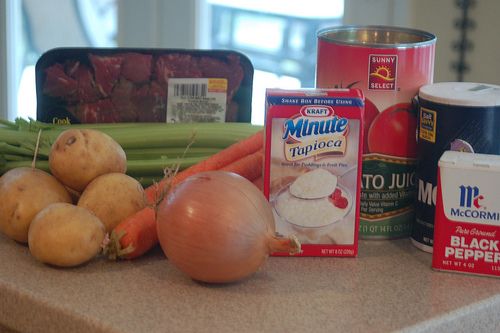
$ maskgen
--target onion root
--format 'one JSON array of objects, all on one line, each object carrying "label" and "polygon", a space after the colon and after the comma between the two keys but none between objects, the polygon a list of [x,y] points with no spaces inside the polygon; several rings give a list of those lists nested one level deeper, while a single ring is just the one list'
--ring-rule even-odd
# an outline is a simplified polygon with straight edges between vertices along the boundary
[{"label": "onion root", "polygon": [[279,237],[275,236],[270,239],[269,250],[270,253],[278,252],[287,253],[291,255],[302,253],[300,241],[298,239],[295,235],[291,235],[287,238]]}]

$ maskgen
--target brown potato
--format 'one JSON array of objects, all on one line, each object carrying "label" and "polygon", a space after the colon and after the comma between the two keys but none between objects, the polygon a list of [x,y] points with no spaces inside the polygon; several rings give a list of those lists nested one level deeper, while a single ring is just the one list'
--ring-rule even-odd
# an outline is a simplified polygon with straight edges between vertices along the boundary
[{"label": "brown potato", "polygon": [[40,261],[49,264],[62,267],[68,267],[80,265],[92,259],[100,252],[102,243],[105,237],[105,228],[101,221],[87,209],[70,204],[64,203],[55,203],[48,206],[38,213],[33,220],[29,229],[28,239],[28,243],[31,254]]},{"label": "brown potato", "polygon": [[35,168],[19,167],[8,171],[0,177],[0,231],[10,238],[23,243],[28,242],[28,230],[31,222],[37,213],[50,204],[57,202],[71,202],[71,198],[68,192],[65,188],[55,177],[44,171]]},{"label": "brown potato", "polygon": [[140,183],[135,179],[127,175],[120,173],[109,173],[98,177],[91,182],[82,193],[78,202],[78,206],[85,207],[94,213],[103,223],[106,227],[108,233],[125,218],[144,208],[146,204],[144,190]]},{"label": "brown potato", "polygon": [[60,134],[52,146],[49,155],[49,165],[51,173],[63,183],[70,188],[79,192],[83,191],[86,186],[95,178],[103,174],[114,172],[125,173],[127,164],[125,152],[119,144],[112,138],[106,134],[97,130],[87,129],[68,129]]}]

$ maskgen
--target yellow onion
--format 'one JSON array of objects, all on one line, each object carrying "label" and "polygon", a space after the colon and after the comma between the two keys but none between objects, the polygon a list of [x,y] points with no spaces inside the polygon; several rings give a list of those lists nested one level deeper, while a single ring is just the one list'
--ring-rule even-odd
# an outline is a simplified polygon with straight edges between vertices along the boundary
[{"label": "yellow onion", "polygon": [[237,174],[221,171],[211,171],[197,174],[190,177],[175,187],[169,195],[159,203],[157,214],[157,226],[159,241],[162,249],[172,264],[195,280],[212,283],[232,282],[246,277],[257,271],[271,253],[276,252],[300,253],[300,245],[295,238],[284,238],[276,236],[273,213],[270,204],[254,184]]}]

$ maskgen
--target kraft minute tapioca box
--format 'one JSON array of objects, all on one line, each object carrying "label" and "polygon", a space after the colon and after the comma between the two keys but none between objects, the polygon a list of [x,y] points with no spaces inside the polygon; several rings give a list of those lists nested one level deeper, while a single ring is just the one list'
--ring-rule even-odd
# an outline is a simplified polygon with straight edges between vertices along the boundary
[{"label": "kraft minute tapioca box", "polygon": [[453,151],[445,151],[439,161],[434,236],[432,268],[439,270],[500,277],[500,156],[488,154],[478,154]]},{"label": "kraft minute tapioca box", "polygon": [[[291,90],[267,89],[266,96],[265,144],[264,193],[272,205],[278,234],[284,236],[296,235],[302,245],[302,256],[329,256],[352,257],[357,255],[358,245],[359,211],[364,97],[359,89],[309,89]],[[288,255],[284,253],[274,253],[273,255]]]}]

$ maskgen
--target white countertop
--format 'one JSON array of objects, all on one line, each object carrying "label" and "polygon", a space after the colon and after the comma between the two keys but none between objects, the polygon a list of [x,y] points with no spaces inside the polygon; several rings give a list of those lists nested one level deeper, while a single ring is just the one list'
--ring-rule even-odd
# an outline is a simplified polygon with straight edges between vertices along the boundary
[{"label": "white countertop", "polygon": [[30,255],[27,247],[11,241],[0,235],[0,332],[5,327],[23,332],[271,332],[437,332],[500,332],[500,279],[432,271],[431,266],[431,255],[415,248],[408,239],[388,241],[361,241],[358,258],[270,258],[260,271],[244,281],[222,286],[207,285],[194,282],[170,265],[159,248],[138,260],[113,262],[99,258],[82,267],[70,269],[57,269],[36,262]]}]

